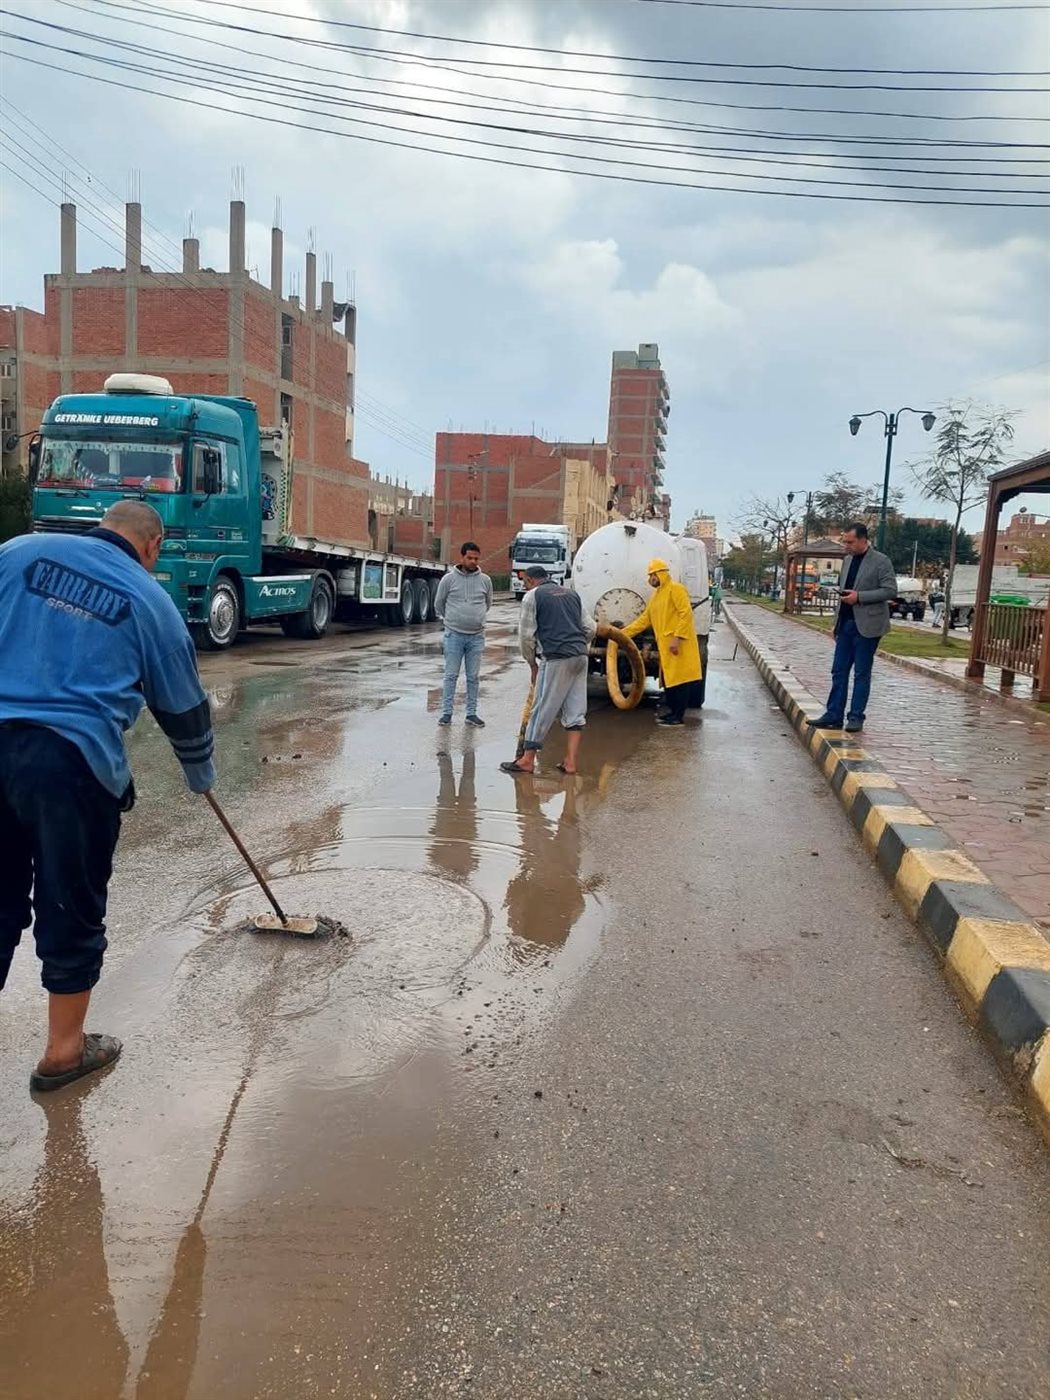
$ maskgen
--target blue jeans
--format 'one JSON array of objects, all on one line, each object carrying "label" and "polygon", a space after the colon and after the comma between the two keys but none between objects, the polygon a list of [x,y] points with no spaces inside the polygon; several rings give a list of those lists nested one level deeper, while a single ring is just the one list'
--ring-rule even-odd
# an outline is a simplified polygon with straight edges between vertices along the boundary
[{"label": "blue jeans", "polygon": [[484,633],[465,634],[446,628],[444,635],[444,647],[445,667],[442,705],[441,712],[445,715],[452,714],[457,683],[461,667],[466,670],[466,707],[468,715],[477,715],[480,673],[484,646]]},{"label": "blue jeans", "polygon": [[108,883],[121,822],[122,803],[98,782],[78,748],[51,729],[19,723],[0,724],[0,989],[4,984],[22,932],[33,921],[37,954],[42,964],[42,984],[49,993],[72,994],[90,990],[98,980],[106,947],[105,922]]},{"label": "blue jeans", "polygon": [[[861,635],[852,619],[847,619],[836,632],[831,688],[826,707],[827,714],[838,723],[845,717],[863,722],[870,693],[873,662],[880,638],[869,638]],[[854,675],[852,701],[847,712],[850,669]]]}]

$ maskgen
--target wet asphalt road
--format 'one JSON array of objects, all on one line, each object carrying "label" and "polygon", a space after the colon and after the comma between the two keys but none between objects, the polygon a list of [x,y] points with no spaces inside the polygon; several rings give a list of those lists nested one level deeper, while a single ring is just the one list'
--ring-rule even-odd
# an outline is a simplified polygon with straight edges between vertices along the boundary
[{"label": "wet asphalt road", "polygon": [[872,870],[842,814],[725,628],[718,628],[705,717],[684,731],[657,732],[649,712],[594,711],[576,784],[548,769],[532,782],[505,777],[525,688],[503,605],[486,656],[482,732],[435,728],[440,643],[432,630],[338,634],[319,647],[262,635],[202,668],[216,702],[222,799],[291,908],[341,918],[353,937],[308,944],[236,933],[239,919],[264,907],[204,803],[186,794],[164,741],[146,718],[131,742],[141,801],[125,826],[111,898],[110,953],[89,1024],[126,1037],[124,1061],[105,1077],[34,1104],[25,1087],[44,1006],[29,945],[0,1004],[0,1394],[15,1400],[313,1400],[448,1396],[508,1400],[658,1397],[1045,1397],[1050,1389],[1050,1164],[1015,1099],[951,1000],[937,966]]}]

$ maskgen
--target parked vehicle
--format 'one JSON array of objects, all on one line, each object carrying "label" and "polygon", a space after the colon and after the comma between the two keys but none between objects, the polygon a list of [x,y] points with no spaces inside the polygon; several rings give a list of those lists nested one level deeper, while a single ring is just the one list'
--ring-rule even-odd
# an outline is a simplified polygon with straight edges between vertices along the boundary
[{"label": "parked vehicle", "polygon": [[563,585],[570,574],[572,555],[572,542],[569,526],[554,524],[533,524],[525,523],[510,545],[510,565],[511,585],[514,596],[520,601],[525,591],[524,574],[529,565],[543,565],[553,581]]},{"label": "parked vehicle", "polygon": [[[1024,599],[1027,603],[1044,606],[1050,596],[1050,578],[1043,576],[1028,576],[1021,573],[1017,565],[994,565],[992,572],[990,591],[991,601]],[[952,575],[950,627],[972,627],[975,611],[979,564],[956,565]]]},{"label": "parked vehicle", "polygon": [[[573,563],[572,584],[587,611],[599,622],[622,629],[641,615],[653,591],[648,584],[647,564],[654,557],[663,558],[669,565],[672,579],[685,585],[690,596],[703,668],[703,678],[696,686],[690,702],[695,709],[701,707],[705,699],[711,617],[711,605],[706,551],[703,541],[670,535],[651,526],[625,520],[600,527],[583,541]],[[651,693],[659,693],[659,660],[654,638],[648,633],[636,638]],[[591,674],[608,686],[608,648],[600,642],[591,649]],[[621,653],[617,663],[620,688],[630,682],[630,667]]]},{"label": "parked vehicle", "polygon": [[304,535],[290,526],[293,470],[286,430],[259,427],[256,405],[243,397],[175,394],[167,381],[151,375],[111,374],[100,394],[61,395],[44,414],[40,436],[30,447],[30,473],[33,484],[33,528],[37,531],[84,531],[96,525],[109,505],[124,496],[149,500],[164,521],[165,537],[155,577],[170,595],[201,646],[218,651],[232,645],[243,626],[276,622],[289,637],[322,638],[334,616],[373,616],[395,626],[431,619],[433,596],[445,566],[432,560],[411,559]]},{"label": "parked vehicle", "polygon": [[925,615],[927,603],[921,580],[915,577],[897,576],[897,593],[889,602],[890,615],[909,618],[921,623]]}]

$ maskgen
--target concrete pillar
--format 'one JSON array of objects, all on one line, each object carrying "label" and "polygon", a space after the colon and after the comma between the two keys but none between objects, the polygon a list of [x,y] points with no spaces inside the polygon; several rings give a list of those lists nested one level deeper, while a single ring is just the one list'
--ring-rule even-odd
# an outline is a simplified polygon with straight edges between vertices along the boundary
[{"label": "concrete pillar", "polygon": [[278,300],[282,298],[283,286],[283,231],[275,226],[271,232],[271,261],[270,282],[271,292]]},{"label": "concrete pillar", "polygon": [[229,270],[232,275],[243,274],[245,270],[246,247],[245,242],[245,203],[239,199],[230,202],[229,247]]},{"label": "concrete pillar", "polygon": [[332,281],[324,280],[321,285],[321,316],[324,326],[331,327],[333,320],[334,294],[334,285]]},{"label": "concrete pillar", "polygon": [[198,238],[188,237],[183,240],[183,273],[197,273],[200,268],[200,247]]},{"label": "concrete pillar", "polygon": [[316,255],[312,252],[306,252],[306,276],[304,309],[308,315],[312,315],[316,309]]},{"label": "concrete pillar", "polygon": [[61,276],[72,277],[76,274],[77,232],[77,223],[76,206],[71,203],[63,203],[61,207],[60,239],[61,243]]},{"label": "concrete pillar", "polygon": [[137,369],[137,296],[142,264],[142,222],[141,203],[128,201],[125,208],[125,343],[124,364],[127,369]]},{"label": "concrete pillar", "polygon": [[129,201],[126,205],[125,234],[125,269],[130,278],[138,279],[142,263],[142,248],[141,227],[142,223],[141,204]]}]

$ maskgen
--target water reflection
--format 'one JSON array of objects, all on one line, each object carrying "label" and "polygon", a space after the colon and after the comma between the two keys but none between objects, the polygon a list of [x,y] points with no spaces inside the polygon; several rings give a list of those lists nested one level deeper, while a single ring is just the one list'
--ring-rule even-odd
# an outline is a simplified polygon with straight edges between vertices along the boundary
[{"label": "water reflection", "polygon": [[463,753],[458,789],[452,754],[443,751],[438,753],[439,787],[431,833],[434,838],[429,848],[430,860],[436,868],[461,881],[477,870],[478,860],[476,844],[478,834],[475,771],[476,760],[474,751],[469,749]]},{"label": "water reflection", "polygon": [[80,1115],[87,1096],[61,1094],[40,1104],[48,1120],[44,1150],[31,1192],[32,1205],[25,1217],[6,1220],[0,1230],[0,1271],[4,1279],[4,1300],[0,1315],[0,1393],[17,1400],[113,1400],[122,1393],[129,1357],[128,1345],[119,1326],[110,1287],[104,1244],[104,1203],[96,1164],[91,1155]]},{"label": "water reflection", "polygon": [[[580,829],[577,811],[577,783],[574,778],[559,784],[544,778],[515,778],[516,809],[521,819],[521,850],[518,870],[508,883],[504,903],[512,939],[511,950],[519,961],[531,961],[539,954],[562,947],[585,908],[585,896],[580,877]],[[544,814],[544,798],[561,804],[556,821]]]}]

